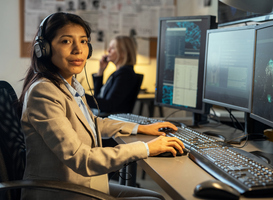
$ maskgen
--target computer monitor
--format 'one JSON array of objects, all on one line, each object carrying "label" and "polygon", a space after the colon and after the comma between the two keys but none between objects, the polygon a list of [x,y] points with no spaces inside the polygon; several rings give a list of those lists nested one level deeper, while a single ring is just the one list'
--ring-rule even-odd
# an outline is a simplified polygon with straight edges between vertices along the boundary
[{"label": "computer monitor", "polygon": [[260,122],[269,126],[269,127],[273,127],[273,55],[272,51],[273,47],[273,22],[267,22],[267,23],[257,26],[255,62],[254,71],[253,98],[252,107],[250,117]]},{"label": "computer monitor", "polygon": [[208,30],[207,35],[206,56],[205,61],[204,84],[204,94],[203,101],[211,104],[246,112],[250,112],[251,104],[254,59],[255,41],[255,26],[243,26],[245,27],[227,28],[223,28],[215,30]]},{"label": "computer monitor", "polygon": [[157,48],[157,71],[156,80],[155,103],[156,105],[170,107],[193,112],[193,125],[197,125],[202,122],[202,120],[206,121],[206,115],[202,115],[209,113],[209,105],[202,103],[203,85],[204,59],[205,51],[206,31],[209,29],[218,27],[215,21],[215,16],[185,16],[181,17],[160,18],[159,23],[159,30]]},{"label": "computer monitor", "polygon": [[[247,113],[250,113],[252,93],[253,73],[254,64],[255,42],[255,26],[242,26],[244,27],[222,28],[215,30],[207,30],[206,56],[205,61],[204,84],[203,101],[215,105]],[[229,140],[236,136],[227,133],[224,137]]]}]

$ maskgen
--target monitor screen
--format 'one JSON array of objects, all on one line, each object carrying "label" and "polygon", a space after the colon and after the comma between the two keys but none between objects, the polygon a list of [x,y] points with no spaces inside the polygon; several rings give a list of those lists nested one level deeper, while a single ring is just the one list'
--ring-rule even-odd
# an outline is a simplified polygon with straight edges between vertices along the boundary
[{"label": "monitor screen", "polygon": [[227,28],[222,28],[215,30],[209,30],[207,33],[206,56],[205,61],[204,84],[204,94],[203,101],[212,104],[249,113],[251,107],[252,87],[255,43],[255,26],[243,26],[245,27]]},{"label": "monitor screen", "polygon": [[251,112],[250,117],[255,119],[269,126],[273,127],[273,55],[272,51],[273,47],[273,25],[272,21],[264,24],[257,27],[256,46],[255,60],[254,73],[253,96],[252,108]]},{"label": "monitor screen", "polygon": [[204,114],[209,112],[209,106],[206,106],[202,101],[204,62],[204,56],[206,36],[206,32],[208,29],[216,27],[215,18],[214,16],[193,16],[189,17],[181,17],[161,18],[159,21],[159,31],[157,47],[157,72],[155,98],[155,104],[161,106],[166,106],[189,111],[195,113]]}]

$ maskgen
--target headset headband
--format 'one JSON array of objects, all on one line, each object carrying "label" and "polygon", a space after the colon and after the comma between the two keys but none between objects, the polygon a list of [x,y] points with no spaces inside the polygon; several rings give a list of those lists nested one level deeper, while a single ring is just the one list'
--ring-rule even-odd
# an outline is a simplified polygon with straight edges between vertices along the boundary
[{"label": "headset headband", "polygon": [[46,24],[49,18],[53,15],[54,15],[54,13],[47,16],[47,17],[43,19],[43,20],[40,24],[37,36],[36,37],[36,41],[41,40],[39,39],[44,39],[44,35],[45,29],[44,27],[46,27]]}]

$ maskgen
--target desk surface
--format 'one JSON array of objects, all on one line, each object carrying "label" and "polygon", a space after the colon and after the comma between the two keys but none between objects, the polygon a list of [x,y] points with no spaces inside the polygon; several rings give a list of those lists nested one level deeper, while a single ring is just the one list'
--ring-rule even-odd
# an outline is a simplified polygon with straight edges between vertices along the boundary
[{"label": "desk surface", "polygon": [[155,93],[139,93],[137,97],[139,100],[147,99],[148,100],[154,100],[155,96]]},{"label": "desk surface", "polygon": [[[169,196],[176,200],[183,199],[196,200],[200,199],[193,196],[193,193],[195,186],[204,181],[214,178],[195,163],[187,156],[183,156],[179,157],[150,157],[146,159],[137,161],[138,165],[145,170],[154,181],[167,192]],[[126,136],[116,138],[116,141],[121,144],[122,143],[129,143],[137,141],[142,141],[146,142],[156,137],[139,134],[134,136],[124,137]],[[272,143],[268,141],[255,141],[257,142],[250,141],[247,146],[242,149],[249,151],[253,151],[263,149],[272,149]],[[260,198],[250,198],[253,200],[260,200]],[[242,196],[240,200],[248,199]],[[273,198],[263,198],[263,200],[268,200]]]}]

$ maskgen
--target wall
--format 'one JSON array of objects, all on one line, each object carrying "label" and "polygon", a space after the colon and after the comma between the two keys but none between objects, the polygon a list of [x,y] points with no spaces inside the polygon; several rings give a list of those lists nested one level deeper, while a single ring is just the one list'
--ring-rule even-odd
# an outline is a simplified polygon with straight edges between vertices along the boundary
[{"label": "wall", "polygon": [[217,0],[211,0],[211,6],[204,7],[204,2],[206,2],[206,0],[177,0],[177,16],[183,16],[202,15],[212,15],[217,16],[217,12],[218,2]]},{"label": "wall", "polygon": [[[0,22],[1,26],[0,39],[0,57],[1,63],[0,69],[1,71],[0,76],[0,80],[5,80],[9,82],[14,88],[18,96],[20,95],[23,81],[19,81],[24,77],[30,62],[30,58],[20,58],[20,33],[19,26],[20,28],[19,19],[19,0],[9,0],[1,4],[0,9]],[[177,16],[202,15],[217,15],[217,9],[218,1],[212,0],[212,5],[209,7],[203,7],[204,0],[177,0]],[[142,88],[146,88],[148,92],[153,92],[155,88],[156,63],[156,59],[151,59],[150,64],[144,65],[136,65],[134,70],[138,73],[144,73],[144,78]],[[92,88],[92,81],[91,74],[96,72],[98,68],[98,60],[89,60],[86,67],[87,73],[89,77],[89,82]],[[86,90],[88,90],[87,82],[85,80],[85,76],[83,72],[76,78],[81,81]],[[106,69],[105,80],[115,69],[115,67],[112,65]],[[174,111],[172,109],[164,109],[166,115]],[[183,116],[186,113],[181,112]],[[176,115],[180,115],[179,113]]]},{"label": "wall", "polygon": [[0,38],[0,59],[1,63],[0,68],[0,80],[5,80],[9,82],[14,88],[18,96],[22,88],[22,81],[20,81],[24,76],[26,70],[29,64],[29,58],[20,58],[20,34],[19,26],[20,28],[19,19],[19,0],[8,0],[10,1],[1,2],[0,11],[0,23],[1,27]]}]

